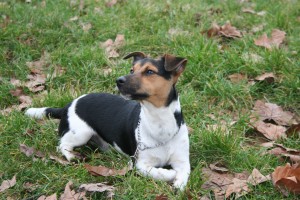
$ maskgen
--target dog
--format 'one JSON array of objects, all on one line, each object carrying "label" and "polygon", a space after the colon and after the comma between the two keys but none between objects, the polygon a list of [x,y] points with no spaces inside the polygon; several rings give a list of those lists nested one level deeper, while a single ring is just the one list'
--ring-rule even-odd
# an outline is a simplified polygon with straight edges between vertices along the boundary
[{"label": "dog", "polygon": [[[30,117],[37,118],[50,117],[60,119],[59,129],[59,133],[61,137],[60,142],[59,149],[69,162],[75,157],[73,149],[86,144],[91,141],[97,144],[100,149],[105,150],[112,146],[117,150],[130,156],[134,159],[136,169],[142,174],[156,179],[174,183],[174,188],[184,189],[188,181],[190,171],[188,130],[183,118],[178,94],[175,87],[179,77],[186,68],[187,59],[166,54],[156,59],[150,58],[141,52],[133,52],[124,57],[124,59],[133,58],[133,62],[130,70],[130,74],[117,78],[116,84],[122,96],[104,93],[95,93],[83,95],[73,101],[69,104],[62,108],[29,108],[25,114]],[[162,168],[169,165],[171,169]]]}]

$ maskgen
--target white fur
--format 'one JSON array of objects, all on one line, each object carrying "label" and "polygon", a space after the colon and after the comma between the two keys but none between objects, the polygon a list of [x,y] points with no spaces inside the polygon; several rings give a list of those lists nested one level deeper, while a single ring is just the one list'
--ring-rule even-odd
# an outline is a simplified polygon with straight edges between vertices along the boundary
[{"label": "white fur", "polygon": [[48,107],[44,107],[42,108],[30,108],[25,112],[25,116],[26,115],[33,118],[40,119],[46,116],[44,115],[46,114],[45,112],[47,108]]},{"label": "white fur", "polygon": [[[153,177],[155,179],[174,182],[174,186],[178,188],[183,189],[187,183],[190,172],[189,153],[189,147],[188,130],[185,124],[181,125],[179,131],[174,115],[174,111],[180,111],[180,104],[178,100],[170,104],[170,106],[161,108],[156,108],[151,104],[145,101],[142,105],[141,114],[141,121],[140,130],[141,142],[148,147],[152,147],[162,142],[164,143],[164,145],[154,148],[143,150],[139,152],[136,164],[137,169],[143,174]],[[171,165],[173,169],[165,169],[155,166],[164,166],[166,165]],[[137,129],[136,131],[136,139],[137,137]]]}]

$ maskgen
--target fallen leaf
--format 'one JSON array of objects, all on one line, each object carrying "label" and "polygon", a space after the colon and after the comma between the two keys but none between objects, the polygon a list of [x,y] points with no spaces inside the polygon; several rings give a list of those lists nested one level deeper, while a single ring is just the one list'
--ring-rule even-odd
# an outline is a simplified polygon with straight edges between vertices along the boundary
[{"label": "fallen leaf", "polygon": [[80,18],[77,16],[75,16],[71,18],[70,17],[69,21],[76,21]]},{"label": "fallen leaf", "polygon": [[295,114],[292,113],[288,111],[284,111],[281,107],[275,104],[271,103],[266,103],[260,100],[257,100],[255,103],[253,110],[253,117],[254,119],[256,115],[258,117],[260,121],[263,121],[268,120],[268,121],[272,120],[276,122],[276,124],[280,125],[289,126],[294,124],[298,124],[296,119],[295,118]]},{"label": "fallen leaf", "polygon": [[155,200],[168,200],[168,196],[164,194],[163,194],[156,196]]},{"label": "fallen leaf", "polygon": [[11,84],[16,87],[20,87],[22,85],[20,80],[19,80],[15,78],[11,78],[10,81]]},{"label": "fallen leaf", "polygon": [[91,174],[95,176],[111,176],[122,175],[122,176],[126,174],[128,170],[128,168],[126,167],[120,170],[112,169],[106,167],[99,165],[101,166],[91,166],[87,164],[84,165],[84,166],[88,171]]},{"label": "fallen leaf", "polygon": [[45,156],[45,154],[44,153],[40,151],[36,151],[33,147],[29,147],[24,144],[20,144],[20,151],[26,155],[28,157],[34,156],[40,158],[44,158]]},{"label": "fallen leaf", "polygon": [[119,57],[119,55],[117,51],[125,42],[125,38],[124,35],[120,34],[119,33],[116,37],[115,41],[111,40],[113,39],[108,39],[108,40],[100,44],[100,47],[104,49],[108,58],[112,58]]},{"label": "fallen leaf", "polygon": [[92,24],[90,23],[82,23],[81,25],[84,32],[86,33],[92,28]]},{"label": "fallen leaf", "polygon": [[232,83],[237,83],[247,80],[247,75],[242,74],[238,73],[235,73],[228,76],[228,77]]},{"label": "fallen leaf", "polygon": [[247,184],[247,182],[246,180],[242,180],[235,178],[234,177],[232,181],[233,183],[229,185],[226,191],[225,196],[226,200],[231,194],[235,193],[237,195],[234,197],[238,198],[248,193],[250,190]]},{"label": "fallen leaf", "polygon": [[4,180],[1,185],[0,188],[0,193],[3,192],[8,189],[12,187],[16,184],[16,176],[15,174],[11,180]]},{"label": "fallen leaf", "polygon": [[251,8],[242,8],[242,12],[246,13],[255,14],[257,13]]},{"label": "fallen leaf", "polygon": [[25,85],[30,91],[35,92],[33,93],[39,92],[45,89],[45,85],[44,85],[46,81],[46,75],[42,74],[31,74],[26,77],[30,80],[26,82]]},{"label": "fallen leaf", "polygon": [[115,5],[115,3],[116,5],[118,1],[116,0],[111,0],[107,2],[106,2],[105,6],[106,4],[106,7],[111,7]]},{"label": "fallen leaf", "polygon": [[260,56],[254,53],[243,53],[241,58],[246,62],[259,63],[261,63],[263,60],[264,59]]},{"label": "fallen leaf", "polygon": [[43,51],[43,52],[40,59],[35,61],[27,62],[26,63],[27,67],[32,71],[32,73],[36,74],[37,73],[41,74],[41,70],[42,72],[47,66],[48,68],[50,61],[51,63],[51,56],[47,51]]},{"label": "fallen leaf", "polygon": [[284,127],[279,125],[275,125],[270,123],[266,123],[262,121],[259,121],[255,123],[254,122],[253,126],[257,131],[261,133],[267,138],[273,141],[273,140],[275,141],[279,139],[285,138],[288,136],[285,133],[286,130],[288,130]]},{"label": "fallen leaf", "polygon": [[67,165],[71,164],[71,163],[67,161],[56,156],[50,154],[49,158],[52,160],[53,160],[63,165]]},{"label": "fallen leaf", "polygon": [[263,23],[263,24],[256,25],[252,27],[251,32],[254,33],[261,31],[262,31],[266,24]]},{"label": "fallen leaf", "polygon": [[262,16],[266,15],[267,12],[265,11],[261,11],[256,13],[258,16]]},{"label": "fallen leaf", "polygon": [[255,78],[256,81],[264,81],[268,83],[273,83],[275,81],[275,77],[274,73],[270,72],[271,73],[265,73],[256,77]]},{"label": "fallen leaf", "polygon": [[208,30],[201,33],[206,33],[209,38],[215,36],[220,36],[228,38],[238,38],[242,37],[241,32],[238,30],[228,22],[222,26],[217,25],[219,24],[213,23],[211,28]]},{"label": "fallen leaf", "polygon": [[230,171],[226,168],[225,167],[225,166],[218,162],[212,164],[210,164],[209,167],[212,171],[215,171],[221,173],[227,172]]},{"label": "fallen leaf", "polygon": [[45,196],[45,195],[40,196],[37,200],[57,200],[57,196],[56,193],[53,194],[49,196]]},{"label": "fallen leaf", "polygon": [[254,41],[255,45],[264,47],[268,49],[272,49],[274,47],[279,48],[280,44],[282,44],[285,38],[286,33],[283,31],[276,29],[274,29],[271,34],[271,38],[268,38],[266,33],[265,33],[260,37],[258,39],[254,39]]},{"label": "fallen leaf", "polygon": [[73,187],[73,183],[74,182],[70,181],[66,184],[64,192],[60,197],[60,200],[77,200],[82,199],[87,200],[87,198],[85,196],[86,192],[84,191],[77,193],[73,190],[71,188]]},{"label": "fallen leaf", "polygon": [[260,173],[260,171],[255,168],[254,168],[250,176],[248,177],[247,182],[248,183],[254,186],[258,185],[258,184],[271,180],[270,174],[269,176],[265,176]]},{"label": "fallen leaf", "polygon": [[24,144],[20,144],[20,151],[26,155],[28,157],[32,156],[33,155],[35,151],[33,147],[29,147]]},{"label": "fallen leaf", "polygon": [[174,37],[182,35],[188,35],[188,31],[183,31],[182,29],[178,28],[172,28],[168,30],[168,34],[172,37]]},{"label": "fallen leaf", "polygon": [[194,14],[195,24],[196,26],[200,26],[201,24],[201,17],[202,17],[201,13],[196,13]]},{"label": "fallen leaf", "polygon": [[112,198],[114,195],[113,191],[116,189],[112,186],[110,186],[105,183],[90,183],[88,184],[83,184],[79,186],[79,190],[81,191],[92,192],[105,192],[109,193],[107,195],[108,198]]},{"label": "fallen leaf", "polygon": [[27,182],[23,184],[23,188],[30,192],[32,192],[38,188],[38,186],[32,183],[28,182]]},{"label": "fallen leaf", "polygon": [[[261,145],[267,148],[271,150],[268,150],[267,153],[270,154],[275,155],[277,156],[289,158],[292,163],[300,163],[300,150],[293,149],[284,147],[282,144],[278,144],[273,142],[274,143],[265,143]],[[270,149],[271,147],[272,149]]]},{"label": "fallen leaf", "polygon": [[272,179],[274,186],[280,190],[283,194],[287,196],[289,191],[290,192],[296,194],[300,194],[300,165],[295,165],[291,166],[288,162],[285,166],[280,166],[276,168],[272,174]]},{"label": "fallen leaf", "polygon": [[264,176],[256,169],[253,170],[252,174],[248,175],[250,174],[248,172],[236,173],[235,174],[224,172],[226,173],[219,173],[215,171],[213,171],[207,168],[203,168],[202,171],[203,177],[208,179],[207,180],[202,186],[203,189],[209,190],[213,190],[215,197],[216,200],[224,200],[224,197],[227,198],[234,193],[235,193],[235,197],[237,198],[246,194],[252,190],[248,187],[248,184],[255,185],[259,184],[266,181],[270,180],[270,176]]}]

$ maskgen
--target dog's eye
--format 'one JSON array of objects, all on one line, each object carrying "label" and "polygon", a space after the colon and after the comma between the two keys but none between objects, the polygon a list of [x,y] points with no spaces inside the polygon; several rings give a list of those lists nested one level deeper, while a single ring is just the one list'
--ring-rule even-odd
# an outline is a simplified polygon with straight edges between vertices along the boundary
[{"label": "dog's eye", "polygon": [[154,74],[154,71],[150,70],[147,70],[146,73],[148,75]]},{"label": "dog's eye", "polygon": [[133,74],[134,72],[132,68],[130,71],[130,74]]}]

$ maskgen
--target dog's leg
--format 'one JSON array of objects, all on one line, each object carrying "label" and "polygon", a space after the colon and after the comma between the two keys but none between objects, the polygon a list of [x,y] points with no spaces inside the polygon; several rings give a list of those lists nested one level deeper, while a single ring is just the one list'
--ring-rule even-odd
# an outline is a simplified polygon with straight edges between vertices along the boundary
[{"label": "dog's leg", "polygon": [[181,190],[183,190],[186,185],[188,181],[188,179],[190,172],[190,165],[189,160],[185,160],[187,161],[182,161],[173,163],[171,164],[172,168],[176,171],[176,177],[174,181],[174,187],[179,188]]},{"label": "dog's leg", "polygon": [[157,180],[160,180],[169,182],[174,181],[174,180],[176,176],[176,171],[172,169],[169,169],[157,168],[146,164],[146,161],[145,163],[141,162],[138,162],[136,165],[136,167],[139,171],[140,172],[145,176],[149,176]]},{"label": "dog's leg", "polygon": [[88,130],[84,130],[80,129],[81,130],[71,130],[69,131],[61,138],[59,148],[62,153],[66,158],[69,162],[70,161],[76,157],[74,153],[72,152],[75,147],[78,147],[86,144],[94,134],[94,133],[87,129]]},{"label": "dog's leg", "polygon": [[181,138],[178,138],[178,142],[180,143],[181,147],[175,149],[174,153],[170,159],[170,164],[172,167],[176,172],[176,177],[174,181],[174,187],[178,188],[182,191],[186,185],[187,184],[190,172],[190,167],[189,152],[189,148],[188,131],[186,126],[183,126],[181,130]]}]

